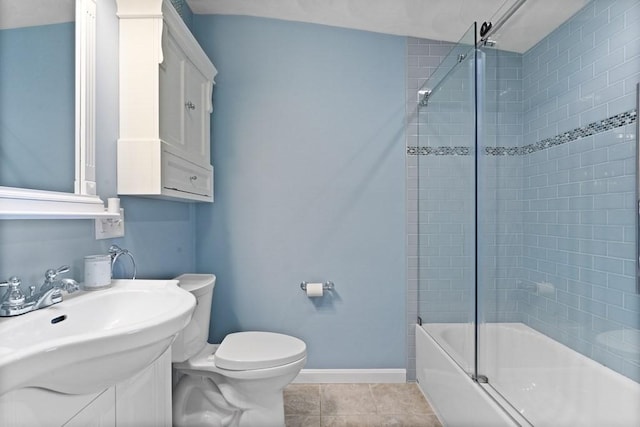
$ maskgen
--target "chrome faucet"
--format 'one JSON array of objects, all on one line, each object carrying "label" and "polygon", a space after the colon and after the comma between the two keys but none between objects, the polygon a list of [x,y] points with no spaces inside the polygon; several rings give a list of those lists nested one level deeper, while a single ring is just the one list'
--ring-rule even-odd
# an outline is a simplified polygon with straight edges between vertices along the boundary
[{"label": "chrome faucet", "polygon": [[25,313],[31,309],[25,309],[26,297],[20,288],[21,282],[17,277],[13,276],[3,283],[0,283],[0,287],[6,287],[8,288],[0,302],[0,316],[11,316]]},{"label": "chrome faucet", "polygon": [[70,271],[70,266],[63,266],[57,269],[48,269],[45,273],[45,280],[37,289],[34,285],[30,287],[30,294],[27,298],[20,288],[21,281],[16,277],[12,277],[5,283],[0,283],[0,287],[9,287],[4,296],[0,301],[0,317],[5,317],[18,315],[46,307],[61,302],[63,298],[62,293],[62,289],[71,294],[79,289],[79,285],[74,279],[68,278],[64,278],[58,279],[58,275]]},{"label": "chrome faucet", "polygon": [[53,269],[48,269],[45,273],[45,280],[37,292],[32,286],[31,290],[31,294],[30,298],[34,300],[34,305],[33,310],[43,308],[58,303],[62,301],[62,291],[63,289],[69,293],[72,293],[79,290],[79,284],[74,280],[69,278],[57,279],[57,276],[70,270],[70,267],[65,265],[55,270]]}]

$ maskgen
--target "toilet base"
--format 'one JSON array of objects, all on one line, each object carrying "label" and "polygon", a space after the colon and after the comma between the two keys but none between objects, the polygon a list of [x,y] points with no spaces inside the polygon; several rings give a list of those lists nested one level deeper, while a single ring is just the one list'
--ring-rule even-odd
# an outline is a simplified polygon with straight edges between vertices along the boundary
[{"label": "toilet base", "polygon": [[188,375],[183,375],[173,389],[173,427],[234,427],[239,426],[241,411],[228,403],[215,383],[210,378]]},{"label": "toilet base", "polygon": [[246,410],[241,413],[238,423],[238,427],[253,427],[257,426],[272,427],[281,427],[285,425],[283,394],[281,389],[277,396],[271,396],[270,402],[263,402],[268,404],[268,406],[258,407],[260,408],[255,407]]},{"label": "toilet base", "polygon": [[[268,370],[261,370],[261,375],[248,375],[251,371],[241,372],[227,371],[221,374],[218,369],[206,370],[177,369],[177,373],[179,377],[173,391],[173,426],[178,427],[219,427],[282,427],[285,423],[284,413],[283,390],[296,376],[306,361],[306,357],[301,360],[285,366]],[[268,372],[279,375],[263,375]]]}]

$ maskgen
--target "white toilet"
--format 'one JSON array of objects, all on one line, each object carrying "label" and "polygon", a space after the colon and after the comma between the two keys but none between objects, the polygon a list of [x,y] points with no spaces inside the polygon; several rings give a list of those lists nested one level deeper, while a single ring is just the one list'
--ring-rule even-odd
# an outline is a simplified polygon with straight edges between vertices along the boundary
[{"label": "white toilet", "polygon": [[180,287],[192,293],[198,299],[192,320],[178,336],[172,346],[172,358],[174,370],[173,405],[173,426],[178,427],[219,426],[260,427],[284,427],[283,388],[295,378],[306,362],[306,345],[302,340],[286,335],[268,332],[240,332],[227,335],[219,345],[207,344],[213,290],[216,278],[208,274],[185,274],[176,278],[180,283]]}]

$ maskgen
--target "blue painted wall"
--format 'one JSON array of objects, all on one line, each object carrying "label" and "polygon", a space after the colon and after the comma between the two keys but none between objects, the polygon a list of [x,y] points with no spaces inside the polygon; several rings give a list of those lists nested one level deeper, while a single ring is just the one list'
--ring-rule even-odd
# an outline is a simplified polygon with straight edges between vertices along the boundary
[{"label": "blue painted wall", "polygon": [[[193,26],[196,37],[218,68],[212,127],[212,158],[215,169],[215,204],[197,207],[197,271],[215,273],[218,278],[214,295],[210,342],[219,342],[225,334],[238,330],[268,330],[292,334],[306,340],[309,353],[308,368],[401,368],[405,366],[405,247],[404,118],[405,38],[276,20],[226,16],[193,16]],[[336,293],[311,301],[299,288],[300,281],[335,281]]]},{"label": "blue painted wall", "polygon": [[[138,266],[138,276],[149,278],[169,278],[195,269],[194,239],[195,208],[190,204],[129,197],[124,197],[121,202],[126,212],[126,237],[119,239],[95,241],[94,222],[90,220],[0,220],[0,279],[5,279],[12,275],[18,275],[26,286],[42,281],[44,272],[48,268],[69,263],[74,270],[68,275],[79,280],[83,277],[82,259],[85,255],[106,252],[109,245],[115,243],[130,249],[135,255]],[[97,58],[96,117],[96,151],[98,192],[103,199],[116,196],[116,143],[118,135],[118,22],[115,12],[115,0],[98,0],[97,34],[98,52]]]}]

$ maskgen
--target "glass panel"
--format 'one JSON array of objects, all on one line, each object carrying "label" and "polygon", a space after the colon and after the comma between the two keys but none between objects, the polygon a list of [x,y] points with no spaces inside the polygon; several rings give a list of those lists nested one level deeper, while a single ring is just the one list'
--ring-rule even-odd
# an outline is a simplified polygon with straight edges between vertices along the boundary
[{"label": "glass panel", "polygon": [[499,390],[506,381],[525,378],[530,373],[517,369],[517,364],[507,360],[507,356],[514,353],[516,344],[509,343],[504,332],[511,326],[520,324],[522,317],[523,280],[523,243],[525,227],[523,213],[529,206],[525,199],[524,185],[526,173],[522,152],[523,138],[522,132],[523,120],[522,54],[485,47],[478,51],[478,85],[479,89],[478,116],[478,262],[478,373],[487,377],[491,386]]},{"label": "glass panel", "polygon": [[[623,89],[606,78],[607,72],[630,63],[622,57],[608,57],[605,68],[601,62],[609,35],[618,24],[612,16],[631,10],[633,2],[601,0],[592,2],[531,49],[521,54],[500,49],[502,39],[514,36],[504,31],[494,47],[483,47],[479,55],[479,92],[482,98],[478,108],[479,133],[478,170],[478,373],[488,377],[487,390],[508,402],[533,425],[638,425],[637,401],[640,394],[640,308],[636,284],[636,202],[637,163],[636,96],[630,85],[637,84],[637,73]],[[594,28],[591,19],[602,19],[593,49],[580,56],[579,63],[562,61],[573,54],[570,38]],[[640,27],[630,27],[625,49],[637,49],[640,38]],[[598,68],[592,74],[575,71]]]},{"label": "glass panel", "polygon": [[475,159],[475,23],[448,55],[421,90],[430,89],[431,93],[418,109],[418,168],[419,202],[418,210],[419,284],[419,314],[423,321],[423,326],[465,371],[471,374],[475,372]]}]

